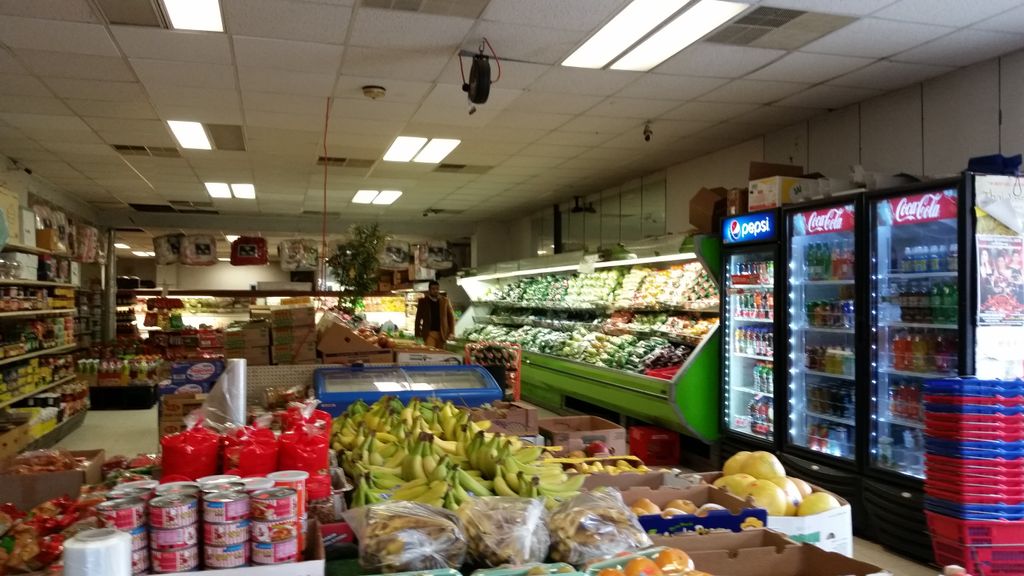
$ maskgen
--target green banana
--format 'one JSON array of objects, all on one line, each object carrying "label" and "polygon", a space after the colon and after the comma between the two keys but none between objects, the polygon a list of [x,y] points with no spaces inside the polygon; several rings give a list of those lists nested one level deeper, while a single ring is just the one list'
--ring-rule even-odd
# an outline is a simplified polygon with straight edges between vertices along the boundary
[{"label": "green banana", "polygon": [[494,492],[499,496],[519,497],[518,493],[512,490],[501,476],[495,476],[494,481]]},{"label": "green banana", "polygon": [[519,462],[525,464],[529,464],[538,460],[543,453],[543,447],[531,446],[522,448],[512,454],[512,457]]},{"label": "green banana", "polygon": [[463,488],[477,497],[492,496],[494,493],[478,480],[466,473],[466,471],[460,468],[456,468],[456,477],[459,483]]}]

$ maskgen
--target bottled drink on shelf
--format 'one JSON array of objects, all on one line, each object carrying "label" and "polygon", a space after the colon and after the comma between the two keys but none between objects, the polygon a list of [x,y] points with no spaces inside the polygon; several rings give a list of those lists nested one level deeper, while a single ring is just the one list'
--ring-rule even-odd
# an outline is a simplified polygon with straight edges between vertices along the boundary
[{"label": "bottled drink on shelf", "polygon": [[750,421],[750,432],[755,435],[767,437],[771,437],[773,433],[773,400],[768,397],[758,395],[753,398],[748,405],[748,410]]},{"label": "bottled drink on shelf", "polygon": [[911,341],[907,331],[899,332],[892,342],[892,348],[891,352],[892,360],[893,369],[905,371],[910,370],[910,359],[912,355],[911,345]]},{"label": "bottled drink on shelf", "polygon": [[767,327],[739,327],[735,332],[734,351],[741,354],[764,356],[771,356],[773,353],[773,333],[771,328]]},{"label": "bottled drink on shelf", "polygon": [[948,255],[947,264],[947,271],[958,271],[958,243],[950,243],[947,254]]}]

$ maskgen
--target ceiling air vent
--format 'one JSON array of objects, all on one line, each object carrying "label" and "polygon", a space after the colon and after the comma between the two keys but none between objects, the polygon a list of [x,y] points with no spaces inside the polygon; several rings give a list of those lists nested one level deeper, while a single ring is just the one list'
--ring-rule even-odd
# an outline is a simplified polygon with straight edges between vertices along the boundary
[{"label": "ceiling air vent", "polygon": [[363,0],[362,5],[364,7],[415,12],[448,16],[456,16],[477,19],[487,4],[488,0]]},{"label": "ceiling air vent", "polygon": [[213,124],[206,124],[207,129],[217,150],[230,151],[246,151],[244,135],[241,126],[237,125]]},{"label": "ceiling air vent", "polygon": [[148,157],[171,158],[181,158],[180,151],[174,147],[162,147],[150,146],[113,144],[112,148],[123,156],[137,156]]},{"label": "ceiling air vent", "polygon": [[329,157],[319,156],[316,164],[321,165],[327,164],[330,167],[357,168],[359,169],[370,168],[375,164],[375,160],[358,159],[339,157]]},{"label": "ceiling air vent", "polygon": [[439,173],[475,174],[484,174],[491,170],[492,166],[478,166],[461,164],[441,163],[432,171]]},{"label": "ceiling air vent", "polygon": [[163,213],[176,212],[175,208],[167,204],[145,204],[129,203],[128,205],[135,210],[139,212],[158,213]]},{"label": "ceiling air vent", "polygon": [[751,11],[730,24],[721,28],[707,37],[706,41],[724,44],[788,50],[794,50],[804,45],[844,26],[856,19],[850,17],[770,7],[760,7]]},{"label": "ceiling air vent", "polygon": [[194,210],[198,211],[205,210],[214,210],[215,207],[212,201],[199,201],[201,202],[172,200],[169,201],[170,205],[176,208],[180,211],[187,210]]},{"label": "ceiling air vent", "polygon": [[805,14],[805,11],[794,10],[768,7],[761,7],[754,10],[742,17],[736,20],[734,24],[772,28],[779,28]]},{"label": "ceiling air vent", "polygon": [[159,8],[157,0],[96,0],[107,21],[111,24],[167,28],[166,22]]}]

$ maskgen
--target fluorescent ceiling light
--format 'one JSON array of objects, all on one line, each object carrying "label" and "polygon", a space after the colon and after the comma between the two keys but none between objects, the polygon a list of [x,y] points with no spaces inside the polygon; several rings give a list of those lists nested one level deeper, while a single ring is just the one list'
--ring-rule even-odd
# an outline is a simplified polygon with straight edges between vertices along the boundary
[{"label": "fluorescent ceiling light", "polygon": [[183,148],[192,149],[211,150],[212,148],[202,123],[190,121],[179,121],[169,120],[167,123],[178,142]]},{"label": "fluorescent ceiling light", "polygon": [[149,257],[150,253],[147,251],[134,251],[131,253],[135,256],[140,257]]},{"label": "fluorescent ceiling light", "polygon": [[151,257],[155,257],[156,255],[157,254],[153,251],[150,251],[146,252],[147,256]]},{"label": "fluorescent ceiling light", "polygon": [[427,142],[427,138],[418,137],[398,136],[383,157],[383,160],[395,162],[408,162],[414,158]]},{"label": "fluorescent ceiling light", "polygon": [[371,204],[378,195],[378,190],[359,190],[352,199],[352,203],[359,204]]},{"label": "fluorescent ceiling light", "polygon": [[256,198],[254,185],[246,183],[236,183],[231,185],[231,189],[235,198],[244,199],[254,199]]},{"label": "fluorescent ceiling light", "polygon": [[205,186],[209,194],[213,198],[218,198],[220,199],[232,197],[231,190],[227,183],[211,182],[206,182]]},{"label": "fluorescent ceiling light", "polygon": [[240,237],[239,235],[225,235],[225,239],[227,239],[227,241],[232,243]]},{"label": "fluorescent ceiling light", "polygon": [[413,161],[419,163],[439,163],[462,142],[458,139],[448,139],[436,138],[430,140],[415,157]]},{"label": "fluorescent ceiling light", "polygon": [[230,262],[230,258],[228,257],[218,257],[218,261],[223,262]]},{"label": "fluorescent ceiling light", "polygon": [[130,245],[123,243],[115,243],[114,246],[117,249],[130,249]]},{"label": "fluorescent ceiling light", "polygon": [[402,196],[402,192],[395,190],[383,190],[373,199],[372,204],[377,205],[388,205],[393,204],[396,200]]},{"label": "fluorescent ceiling light", "polygon": [[219,0],[164,0],[164,5],[172,27],[181,30],[189,30],[223,32],[223,24],[220,11]]},{"label": "fluorescent ceiling light", "polygon": [[691,0],[634,0],[572,54],[560,64],[565,66],[598,69],[602,68],[661,23],[687,4]]},{"label": "fluorescent ceiling light", "polygon": [[613,64],[610,69],[646,72],[700,39],[746,9],[749,5],[719,0],[703,0],[687,10]]}]

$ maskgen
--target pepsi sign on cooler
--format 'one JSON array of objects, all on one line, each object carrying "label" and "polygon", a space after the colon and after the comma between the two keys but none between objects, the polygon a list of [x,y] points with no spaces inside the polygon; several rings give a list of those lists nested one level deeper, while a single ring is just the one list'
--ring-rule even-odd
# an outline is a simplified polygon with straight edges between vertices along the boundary
[{"label": "pepsi sign on cooler", "polygon": [[723,220],[722,231],[723,243],[728,244],[773,241],[776,237],[776,211],[766,211],[727,218]]}]

